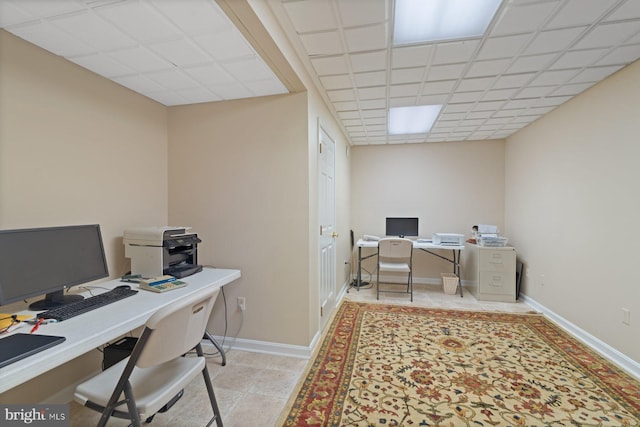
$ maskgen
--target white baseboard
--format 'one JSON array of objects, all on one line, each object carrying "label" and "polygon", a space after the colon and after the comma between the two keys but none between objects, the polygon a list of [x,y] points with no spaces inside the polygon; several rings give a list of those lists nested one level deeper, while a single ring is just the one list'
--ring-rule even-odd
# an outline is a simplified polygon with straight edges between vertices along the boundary
[{"label": "white baseboard", "polygon": [[524,302],[543,314],[571,335],[582,342],[589,347],[636,378],[640,380],[640,364],[577,326],[550,310],[533,299],[521,293],[520,297]]}]

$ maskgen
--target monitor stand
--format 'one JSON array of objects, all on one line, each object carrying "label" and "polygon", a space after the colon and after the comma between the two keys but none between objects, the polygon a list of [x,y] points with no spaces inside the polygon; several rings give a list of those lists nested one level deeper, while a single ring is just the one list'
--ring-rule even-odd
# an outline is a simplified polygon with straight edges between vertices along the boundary
[{"label": "monitor stand", "polygon": [[38,311],[47,310],[80,301],[84,299],[83,295],[71,294],[64,294],[64,290],[57,291],[46,294],[45,299],[40,300],[33,303],[29,305],[29,309],[34,311]]}]

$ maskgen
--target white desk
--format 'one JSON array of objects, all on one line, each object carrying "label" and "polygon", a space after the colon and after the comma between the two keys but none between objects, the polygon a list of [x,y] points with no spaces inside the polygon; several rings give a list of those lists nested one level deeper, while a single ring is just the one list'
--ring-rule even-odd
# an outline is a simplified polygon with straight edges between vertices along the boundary
[{"label": "white desk", "polygon": [[[453,273],[458,276],[458,287],[460,291],[460,297],[463,297],[463,291],[460,279],[460,252],[464,249],[464,245],[437,245],[430,242],[421,242],[417,240],[413,240],[413,250],[418,249],[437,257],[438,257],[452,264],[453,264]],[[372,241],[360,239],[357,241],[358,251],[358,264],[356,278],[356,283],[355,287],[359,289],[361,282],[361,264],[363,259],[367,259],[376,255],[377,252],[368,256],[362,257],[362,248],[378,248],[378,241]],[[451,258],[439,254],[433,251],[436,250],[450,250],[452,254]]]},{"label": "white desk", "polygon": [[[173,302],[177,299],[196,293],[202,289],[212,287],[219,288],[239,278],[241,274],[239,270],[217,269],[206,268],[201,272],[182,279],[189,286],[162,293],[157,293],[141,290],[135,295],[59,323],[53,323],[40,326],[35,334],[65,336],[67,341],[0,369],[0,393],[4,392],[122,336],[135,329],[144,325],[148,318],[159,309]],[[92,290],[94,295],[103,292],[102,287],[110,289],[125,284],[118,280],[97,284]],[[29,333],[29,328],[22,328],[14,332]],[[137,289],[137,284],[128,283],[133,289]],[[20,314],[34,314],[34,312],[21,312]],[[89,296],[87,291],[82,295]]]}]

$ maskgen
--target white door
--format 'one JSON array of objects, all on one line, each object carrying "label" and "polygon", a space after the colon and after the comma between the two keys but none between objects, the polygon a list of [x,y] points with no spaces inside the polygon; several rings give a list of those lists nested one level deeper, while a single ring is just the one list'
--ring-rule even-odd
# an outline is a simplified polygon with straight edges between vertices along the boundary
[{"label": "white door", "polygon": [[320,126],[319,129],[319,220],[320,226],[319,271],[321,329],[325,326],[335,305],[336,252],[335,240],[338,236],[335,229],[335,143]]}]

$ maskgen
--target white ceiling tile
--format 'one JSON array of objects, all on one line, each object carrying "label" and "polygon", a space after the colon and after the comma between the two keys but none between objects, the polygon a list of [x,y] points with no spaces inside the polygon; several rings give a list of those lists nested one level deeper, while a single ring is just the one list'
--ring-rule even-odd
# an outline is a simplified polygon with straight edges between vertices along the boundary
[{"label": "white ceiling tile", "polygon": [[534,55],[562,51],[569,47],[577,38],[581,34],[585,31],[586,27],[579,27],[575,28],[571,28],[544,31],[538,34],[524,52],[527,55]]},{"label": "white ceiling tile", "polygon": [[136,41],[101,18],[90,11],[83,11],[83,12],[66,15],[57,18],[51,19],[51,23],[76,38],[82,40],[88,45],[103,51],[113,50],[136,45]]},{"label": "white ceiling tile", "polygon": [[340,36],[335,30],[330,32],[326,32],[300,35],[300,39],[305,49],[309,56],[322,55],[335,55],[344,53],[344,50]]},{"label": "white ceiling tile", "polygon": [[357,102],[351,101],[346,101],[344,102],[335,102],[333,105],[337,112],[344,111],[357,111],[359,110]]},{"label": "white ceiling tile", "polygon": [[391,97],[414,96],[418,97],[420,90],[420,84],[398,84],[396,85],[391,85],[389,89],[389,94]]},{"label": "white ceiling tile", "polygon": [[349,72],[349,65],[347,61],[347,58],[344,54],[339,56],[323,57],[316,57],[310,59],[313,66],[316,72],[319,76],[337,74],[345,74]]},{"label": "white ceiling tile", "polygon": [[504,103],[501,109],[520,109],[532,107],[535,107],[535,103],[537,100],[537,98],[531,98],[529,99],[518,99],[510,100]]},{"label": "white ceiling tile", "polygon": [[338,25],[332,6],[332,2],[324,0],[309,0],[302,2],[287,2],[282,4],[292,22],[294,29],[299,33],[307,33],[335,29]]},{"label": "white ceiling tile", "polygon": [[493,37],[486,40],[478,54],[477,59],[487,59],[508,58],[516,55],[521,52],[526,43],[531,39],[531,35],[527,34],[523,35],[519,35],[498,37]]},{"label": "white ceiling tile", "polygon": [[628,0],[607,17],[603,21],[619,20],[636,19],[640,19],[640,3],[636,0]]},{"label": "white ceiling tile", "polygon": [[379,86],[375,87],[363,88],[357,89],[357,95],[360,100],[375,99],[385,98],[386,94],[386,86]]},{"label": "white ceiling tile", "polygon": [[624,46],[617,48],[613,50],[594,65],[597,65],[628,64],[640,58],[640,44],[635,44],[637,45]]},{"label": "white ceiling tile", "polygon": [[504,101],[482,101],[484,102],[479,102],[472,107],[473,112],[474,111],[492,111],[500,108],[504,105]]},{"label": "white ceiling tile", "polygon": [[391,50],[391,66],[394,68],[405,68],[423,66],[425,67],[434,49],[432,45],[421,45],[419,46],[409,46],[393,47]]},{"label": "white ceiling tile", "polygon": [[484,96],[480,99],[483,101],[487,101],[506,100],[513,96],[516,93],[517,89],[499,89],[497,90],[493,90],[486,92]]},{"label": "white ceiling tile", "polygon": [[387,71],[377,71],[373,72],[359,73],[354,74],[354,77],[357,88],[358,87],[377,86],[386,84],[387,75]]},{"label": "white ceiling tile", "polygon": [[360,112],[358,111],[341,111],[343,112],[338,112],[338,116],[343,120],[354,119],[360,118]]},{"label": "white ceiling tile", "polygon": [[213,86],[209,87],[209,89],[222,99],[239,99],[252,97],[253,95],[249,90],[239,83],[235,83],[233,84],[228,84]]},{"label": "white ceiling tile", "polygon": [[388,39],[387,32],[387,25],[385,24],[371,26],[354,28],[344,30],[344,34],[347,46],[348,52],[362,52],[382,49],[386,48]]},{"label": "white ceiling tile", "polygon": [[470,112],[467,116],[468,119],[485,119],[490,117],[494,113],[491,111],[478,111],[474,112]]},{"label": "white ceiling tile", "polygon": [[145,47],[141,46],[136,46],[136,47],[109,52],[109,55],[113,58],[138,72],[142,73],[152,71],[156,71],[171,68],[173,65]]},{"label": "white ceiling tile", "polygon": [[449,113],[457,113],[462,112],[466,113],[468,112],[473,108],[474,104],[472,103],[448,103],[444,108],[443,106],[443,111]]},{"label": "white ceiling tile", "polygon": [[424,66],[420,68],[400,69],[396,69],[391,71],[391,84],[415,83],[420,82],[424,79],[425,70]]},{"label": "white ceiling tile", "polygon": [[180,96],[180,95],[173,91],[156,91],[158,92],[146,93],[144,95],[162,104],[168,106],[179,105],[183,104],[188,101]]},{"label": "white ceiling tile", "polygon": [[556,96],[574,96],[582,92],[587,89],[593,85],[592,83],[583,83],[579,84],[569,84],[559,87],[550,94]]},{"label": "white ceiling tile", "polygon": [[[0,27],[6,27],[20,24],[31,21],[34,21],[38,19],[38,16],[25,10],[12,2],[5,1],[0,3]],[[50,4],[54,2],[48,2]]]},{"label": "white ceiling tile", "polygon": [[465,67],[465,64],[451,64],[449,65],[445,65],[433,66],[429,68],[427,79],[429,81],[434,81],[454,79],[460,77]]},{"label": "white ceiling tile", "polygon": [[497,79],[491,88],[497,89],[514,88],[519,88],[526,85],[535,75],[535,73],[521,73],[519,74],[513,74],[503,75],[497,78]]},{"label": "white ceiling tile", "polygon": [[378,0],[374,1],[368,0],[350,0],[348,1],[337,1],[336,4],[340,14],[341,22],[345,27],[358,26],[373,24],[388,20],[388,5],[387,0]]},{"label": "white ceiling tile", "polygon": [[386,51],[382,50],[380,51],[356,54],[349,55],[351,62],[353,72],[357,73],[361,72],[385,70],[387,69],[387,56]]},{"label": "white ceiling tile", "polygon": [[595,1],[573,0],[567,0],[560,10],[548,24],[549,27],[563,27],[583,25],[587,25],[602,17],[618,0],[601,0]]},{"label": "white ceiling tile", "polygon": [[256,55],[253,49],[240,33],[234,30],[226,30],[221,32],[202,35],[194,37],[195,43],[216,61],[224,61]]},{"label": "white ceiling tile", "polygon": [[194,88],[199,86],[197,82],[181,70],[174,69],[172,70],[167,70],[148,74],[148,77],[152,80],[156,82],[164,88],[170,90],[178,90]]},{"label": "white ceiling tile", "polygon": [[448,95],[423,95],[425,94],[418,96],[418,103],[421,105],[441,105],[446,103],[449,97]]},{"label": "white ceiling tile", "polygon": [[145,3],[128,1],[130,2],[121,2],[94,9],[96,14],[107,20],[130,36],[137,40],[142,42],[158,40],[163,40],[180,37],[180,31],[176,28],[161,14],[154,8]]},{"label": "white ceiling tile", "polygon": [[156,82],[143,75],[128,75],[130,76],[116,77],[112,79],[122,85],[128,88],[140,93],[145,94],[152,92],[159,92],[167,90]]},{"label": "white ceiling tile", "polygon": [[546,54],[544,55],[539,55],[520,57],[514,61],[508,69],[508,74],[535,72],[546,69],[548,66],[556,56],[555,54]]},{"label": "white ceiling tile", "polygon": [[47,22],[39,22],[30,24],[17,26],[11,28],[11,32],[15,35],[29,42],[60,56],[68,56],[85,55],[94,52],[93,48],[80,40],[54,26]]},{"label": "white ceiling tile", "polygon": [[516,99],[524,98],[528,98],[543,97],[548,95],[552,93],[556,88],[556,86],[541,86],[537,87],[529,87],[525,88],[518,92]]},{"label": "white ceiling tile", "polygon": [[602,67],[594,67],[588,68],[582,71],[577,75],[568,82],[570,83],[595,83],[607,77],[622,68],[622,66],[604,66]]},{"label": "white ceiling tile", "polygon": [[136,72],[131,68],[127,67],[105,54],[99,53],[94,54],[69,58],[71,61],[83,67],[108,78],[130,74]]},{"label": "white ceiling tile", "polygon": [[536,99],[533,103],[534,107],[557,106],[567,101],[572,97],[569,96],[551,96],[549,97]]},{"label": "white ceiling tile", "polygon": [[429,82],[424,83],[422,92],[424,95],[439,94],[447,94],[452,91],[457,80],[447,80],[443,81],[439,81]]},{"label": "white ceiling tile", "polygon": [[18,13],[16,9],[20,10],[20,15],[25,14],[30,16],[21,19],[30,20],[36,18],[53,17],[80,11],[87,9],[84,2],[80,0],[58,0],[54,1],[48,0],[31,0],[27,1],[21,0],[12,2],[4,1],[0,2],[0,10],[2,14],[7,13]]},{"label": "white ceiling tile", "polygon": [[577,74],[578,70],[574,69],[570,70],[562,70],[546,71],[539,74],[531,83],[532,86],[543,86],[560,85],[568,82],[571,78]]},{"label": "white ceiling tile", "polygon": [[213,32],[217,32],[229,30],[232,26],[229,20],[214,0],[189,0],[189,7],[186,8],[183,1],[170,1],[144,0],[147,4],[151,5],[161,11],[165,17],[171,21],[185,33],[192,36]]},{"label": "white ceiling tile", "polygon": [[482,77],[480,78],[471,78],[463,79],[459,84],[457,88],[458,91],[483,91],[487,89],[491,86],[495,79],[495,77]]},{"label": "white ceiling tile", "polygon": [[435,48],[435,56],[434,54],[433,64],[439,64],[462,63],[469,61],[472,57],[480,42],[476,40],[471,40],[469,41],[453,42],[437,44]]},{"label": "white ceiling tile", "polygon": [[369,100],[361,101],[359,104],[361,109],[371,109],[382,108],[386,108],[386,102],[385,98],[380,100]]},{"label": "white ceiling tile", "polygon": [[[327,95],[332,102],[349,101],[354,101],[356,98],[354,89],[343,89],[341,90],[335,90],[327,91]],[[343,123],[345,122],[343,119]]]},{"label": "white ceiling tile", "polygon": [[490,35],[499,35],[529,32],[539,29],[561,2],[557,1],[544,2],[518,5],[508,4],[499,18]]},{"label": "white ceiling tile", "polygon": [[180,39],[171,41],[161,42],[148,45],[155,53],[178,67],[187,67],[202,64],[210,61],[210,57],[201,49],[188,39]]},{"label": "white ceiling tile", "polygon": [[601,47],[614,46],[624,42],[639,32],[638,22],[622,22],[620,23],[611,23],[599,25],[588,34],[573,47],[576,49],[584,49]]},{"label": "white ceiling tile", "polygon": [[386,119],[387,115],[387,110],[385,109],[370,109],[368,110],[362,110],[361,114],[363,118],[382,118]]},{"label": "white ceiling tile", "polygon": [[273,73],[269,67],[257,57],[253,57],[221,64],[236,80],[249,81],[257,81],[267,79],[273,77]]},{"label": "white ceiling tile", "polygon": [[482,96],[483,96],[484,92],[479,91],[475,92],[457,92],[452,94],[450,98],[450,102],[456,103],[460,103],[473,102],[481,100]]},{"label": "white ceiling tile", "polygon": [[343,75],[330,76],[320,77],[320,80],[325,90],[342,89],[352,88],[352,82],[350,76],[346,74]]},{"label": "white ceiling tile", "polygon": [[235,82],[234,77],[225,70],[219,64],[207,64],[207,65],[185,68],[185,72],[195,80],[206,86],[215,86]]},{"label": "white ceiling tile", "polygon": [[511,59],[497,59],[495,60],[481,61],[477,61],[473,62],[466,75],[466,77],[495,76],[504,73],[511,62]]},{"label": "white ceiling tile", "polygon": [[216,101],[221,100],[221,99],[210,91],[201,87],[196,88],[183,90],[175,91],[175,93],[189,103],[200,103]]},{"label": "white ceiling tile", "polygon": [[562,54],[555,63],[550,66],[550,69],[579,68],[590,66],[596,62],[599,58],[603,56],[607,49],[589,49],[591,50],[572,51]]},{"label": "white ceiling tile", "polygon": [[254,96],[263,96],[290,93],[287,89],[279,80],[275,79],[267,79],[263,80],[249,81],[244,82],[244,86],[245,86],[252,92]]}]

